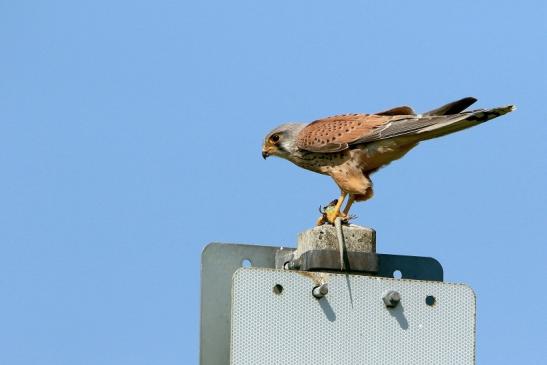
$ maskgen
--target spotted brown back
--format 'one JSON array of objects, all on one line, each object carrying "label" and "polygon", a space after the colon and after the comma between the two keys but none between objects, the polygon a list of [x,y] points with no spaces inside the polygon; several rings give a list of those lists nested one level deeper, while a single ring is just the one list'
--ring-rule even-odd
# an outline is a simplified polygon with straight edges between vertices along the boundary
[{"label": "spotted brown back", "polygon": [[298,147],[302,149],[314,152],[335,152],[347,149],[349,144],[365,137],[391,121],[400,117],[370,114],[347,114],[333,116],[315,121],[306,126],[299,134],[296,142]]}]

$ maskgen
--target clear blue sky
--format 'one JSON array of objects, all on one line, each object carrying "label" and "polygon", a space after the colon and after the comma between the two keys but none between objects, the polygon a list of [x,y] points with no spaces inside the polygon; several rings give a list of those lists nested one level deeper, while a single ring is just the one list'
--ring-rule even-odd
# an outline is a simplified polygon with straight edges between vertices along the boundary
[{"label": "clear blue sky", "polygon": [[329,178],[307,172],[279,159],[261,160],[260,147],[264,134],[283,121],[308,121],[335,113],[372,112],[407,103],[422,111],[467,95],[479,97],[478,108],[517,103],[518,111],[471,130],[422,144],[403,159],[374,175],[376,198],[355,208],[357,223],[377,229],[379,252],[434,256],[444,265],[447,281],[469,283],[478,294],[478,364],[542,364],[547,362],[546,278],[547,182],[547,7],[544,1],[373,2],[293,1],[20,1],[0,2],[0,364],[197,364],[199,323],[199,270],[201,249],[210,241],[292,245],[298,232],[311,226],[317,217],[317,207],[335,198],[338,191]]}]

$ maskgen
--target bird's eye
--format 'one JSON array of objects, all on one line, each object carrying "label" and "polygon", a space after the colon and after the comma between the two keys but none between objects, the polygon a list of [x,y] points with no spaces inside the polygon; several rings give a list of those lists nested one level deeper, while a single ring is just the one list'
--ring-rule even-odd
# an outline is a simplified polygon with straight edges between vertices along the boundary
[{"label": "bird's eye", "polygon": [[280,138],[279,135],[275,134],[271,136],[270,139],[272,142],[276,143],[278,142]]}]

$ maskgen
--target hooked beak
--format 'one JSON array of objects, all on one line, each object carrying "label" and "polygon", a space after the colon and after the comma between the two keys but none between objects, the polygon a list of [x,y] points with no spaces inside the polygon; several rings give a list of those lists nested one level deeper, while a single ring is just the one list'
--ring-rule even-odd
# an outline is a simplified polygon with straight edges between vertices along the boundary
[{"label": "hooked beak", "polygon": [[267,159],[265,158],[269,157],[269,152],[265,150],[262,150],[262,155],[263,159]]}]

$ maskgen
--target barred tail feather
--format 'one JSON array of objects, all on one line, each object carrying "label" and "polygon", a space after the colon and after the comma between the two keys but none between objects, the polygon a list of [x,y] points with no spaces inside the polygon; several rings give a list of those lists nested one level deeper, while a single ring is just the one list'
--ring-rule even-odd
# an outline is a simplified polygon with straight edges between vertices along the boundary
[{"label": "barred tail feather", "polygon": [[515,105],[510,105],[506,106],[489,109],[477,110],[459,114],[438,123],[426,127],[422,129],[416,134],[419,140],[425,140],[439,137],[469,128],[506,114],[516,109]]}]

